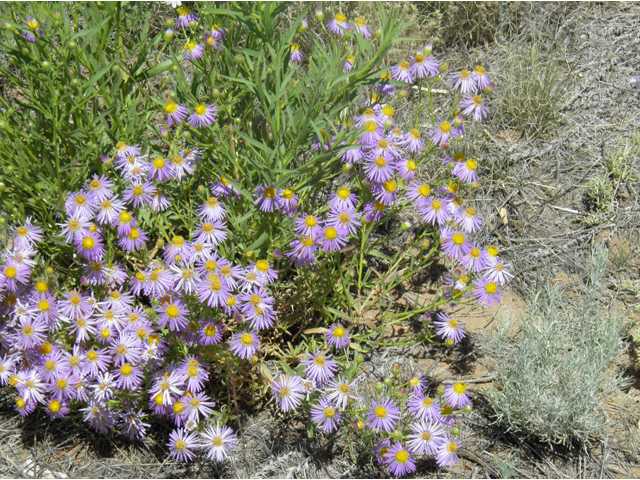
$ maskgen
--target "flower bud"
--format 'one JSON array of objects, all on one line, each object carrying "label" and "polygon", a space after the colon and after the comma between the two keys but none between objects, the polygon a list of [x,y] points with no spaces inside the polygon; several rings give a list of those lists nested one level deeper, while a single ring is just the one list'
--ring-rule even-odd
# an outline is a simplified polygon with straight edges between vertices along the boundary
[{"label": "flower bud", "polygon": [[165,243],[164,239],[162,238],[158,238],[156,244],[159,247],[163,247]]},{"label": "flower bud", "polygon": [[401,441],[403,438],[403,434],[401,430],[396,429],[390,433],[390,437],[395,441]]},{"label": "flower bud", "polygon": [[428,249],[431,245],[432,242],[430,238],[426,237],[422,239],[421,243],[421,247],[424,249]]},{"label": "flower bud", "polygon": [[151,317],[155,315],[155,312],[153,308],[148,307],[148,308],[145,309],[145,313],[147,316],[151,316]]},{"label": "flower bud", "polygon": [[364,355],[360,354],[357,354],[355,358],[355,361],[360,364],[364,362],[365,360]]},{"label": "flower bud", "polygon": [[476,182],[472,182],[470,185],[472,188],[477,189],[481,188],[481,183],[478,181],[474,181]]},{"label": "flower bud", "polygon": [[484,93],[489,94],[493,92],[495,88],[495,86],[493,82],[491,82],[485,87],[484,92]]},{"label": "flower bud", "polygon": [[[390,129],[393,125],[393,122],[391,120],[387,120],[384,125],[384,129],[386,130]],[[404,93],[401,90],[400,94]],[[400,95],[399,94],[399,98],[402,98],[404,97],[400,97]]]},{"label": "flower bud", "polygon": [[461,410],[465,413],[471,413],[473,409],[473,407],[469,404],[468,404]]},{"label": "flower bud", "polygon": [[278,259],[282,257],[282,253],[281,250],[277,249],[273,251],[273,254],[274,258]]},{"label": "flower bud", "polygon": [[464,116],[462,114],[458,114],[455,118],[453,122],[453,126],[457,128],[461,126],[464,120]]},{"label": "flower bud", "polygon": [[168,28],[165,32],[164,37],[164,41],[165,43],[169,43],[173,38],[174,37],[174,33],[172,29],[170,28]]},{"label": "flower bud", "polygon": [[204,185],[200,184],[199,186],[198,184],[197,191],[198,193],[203,194],[206,192],[206,187]]},{"label": "flower bud", "polygon": [[346,173],[352,170],[353,166],[351,163],[345,163],[344,165],[343,163],[342,169],[341,169],[343,173]]},{"label": "flower bud", "polygon": [[23,54],[25,55],[29,55],[30,54],[30,50],[28,46],[24,45],[21,49]]},{"label": "flower bud", "polygon": [[375,33],[375,37],[378,39],[380,39],[382,34],[382,31],[379,29],[377,29]]},{"label": "flower bud", "polygon": [[446,389],[445,385],[441,384],[440,386],[439,384],[436,390],[437,395],[440,396],[444,395]]},{"label": "flower bud", "polygon": [[218,97],[219,97],[221,93],[219,89],[215,88],[212,91],[213,96],[217,98]]},{"label": "flower bud", "polygon": [[77,48],[77,43],[75,41],[71,41],[68,46],[69,46],[70,49],[74,49]]},{"label": "flower bud", "polygon": [[412,226],[412,222],[407,220],[402,223],[400,228],[402,231],[406,231],[410,229]]},{"label": "flower bud", "polygon": [[391,369],[393,375],[397,377],[401,372],[402,368],[402,366],[400,363],[396,362],[394,362]]},{"label": "flower bud", "polygon": [[175,23],[173,18],[169,16],[165,16],[164,19],[165,26],[169,28],[173,26],[174,24]]},{"label": "flower bud", "polygon": [[302,32],[306,31],[308,28],[308,20],[305,16],[305,18],[303,18],[299,27],[299,31]]},{"label": "flower bud", "polygon": [[244,320],[244,316],[240,314],[236,314],[235,319],[238,322],[243,322]]},{"label": "flower bud", "polygon": [[51,66],[51,63],[45,60],[41,62],[41,67],[45,70],[49,70]]},{"label": "flower bud", "polygon": [[234,59],[236,63],[242,63],[244,60],[244,56],[240,53],[239,53],[235,55]]},{"label": "flower bud", "polygon": [[185,139],[190,139],[192,136],[190,132],[188,131],[187,131],[182,134]]},{"label": "flower bud", "polygon": [[384,391],[385,385],[381,382],[377,382],[374,387],[376,392],[379,394],[380,394]]},{"label": "flower bud", "polygon": [[52,267],[48,266],[50,267],[47,267],[45,271],[47,273],[45,274],[51,275],[53,272],[54,271]]},{"label": "flower bud", "polygon": [[446,339],[444,343],[446,347],[451,347],[455,344],[454,343],[453,339]]},{"label": "flower bud", "polygon": [[16,29],[15,28],[12,24],[10,24],[7,22],[3,22],[3,26],[8,30],[12,32],[15,32]]},{"label": "flower bud", "polygon": [[259,360],[257,355],[253,355],[250,360],[251,363],[256,364],[258,363],[258,359]]},{"label": "flower bud", "polygon": [[392,385],[393,381],[391,378],[388,378],[384,379],[384,385],[388,386],[389,388]]},{"label": "flower bud", "polygon": [[403,387],[401,387],[396,390],[395,395],[398,400],[401,400],[406,394],[407,393],[405,388]]},{"label": "flower bud", "polygon": [[105,155],[101,155],[101,159],[104,165],[110,165],[112,160],[111,159],[109,156]]},{"label": "flower bud", "polygon": [[253,258],[254,256],[254,252],[252,251],[247,251],[246,254],[247,258]]},{"label": "flower bud", "polygon": [[447,62],[443,62],[440,66],[440,70],[443,74],[447,72],[449,70],[450,66],[451,65]]},{"label": "flower bud", "polygon": [[460,434],[460,430],[459,427],[453,427],[450,429],[450,433],[452,436],[456,436]]},{"label": "flower bud", "polygon": [[80,82],[79,81],[77,78],[73,78],[75,79],[72,79],[70,83],[72,85],[70,86],[76,87],[78,86]]},{"label": "flower bud", "polygon": [[182,260],[182,256],[178,254],[177,256],[176,254],[174,258],[175,262],[181,262]]},{"label": "flower bud", "polygon": [[4,119],[0,119],[0,129],[5,129],[3,128],[7,127],[7,125]]},{"label": "flower bud", "polygon": [[192,29],[196,29],[198,25],[198,23],[197,22],[192,20],[192,21],[189,22],[189,27]]},{"label": "flower bud", "polygon": [[405,98],[407,94],[406,89],[402,88],[404,89],[400,89],[400,91],[398,93],[398,98],[400,99]]},{"label": "flower bud", "polygon": [[449,148],[450,147],[448,143],[443,143],[441,147],[442,151],[445,151],[446,152]]},{"label": "flower bud", "polygon": [[430,42],[426,42],[424,48],[423,47],[423,52],[425,56],[431,56],[432,52],[432,42],[428,41]]},{"label": "flower bud", "polygon": [[168,130],[164,127],[160,127],[159,132],[162,137],[167,137],[169,133]]},{"label": "flower bud", "polygon": [[365,425],[364,424],[360,419],[355,419],[354,422],[354,427],[359,430],[363,429]]},{"label": "flower bud", "polygon": [[315,12],[316,19],[320,22],[322,22],[324,19],[324,15],[321,7],[316,7]]}]

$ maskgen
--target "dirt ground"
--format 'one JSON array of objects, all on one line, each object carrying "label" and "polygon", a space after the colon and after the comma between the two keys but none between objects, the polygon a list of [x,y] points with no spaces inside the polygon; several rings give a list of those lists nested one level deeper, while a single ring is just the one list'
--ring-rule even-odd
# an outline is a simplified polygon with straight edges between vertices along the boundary
[{"label": "dirt ground", "polygon": [[[563,85],[557,123],[541,135],[509,121],[505,114],[496,111],[496,120],[473,134],[482,147],[477,154],[485,159],[484,185],[479,194],[496,208],[484,213],[487,224],[481,243],[497,245],[506,259],[512,263],[516,276],[502,306],[489,309],[474,308],[460,314],[465,319],[469,338],[450,354],[430,345],[374,350],[362,366],[363,376],[372,381],[386,377],[396,360],[407,370],[429,370],[429,377],[439,382],[458,377],[471,385],[475,410],[462,421],[462,460],[452,471],[438,469],[433,461],[420,461],[415,477],[476,478],[640,478],[640,382],[636,344],[627,338],[619,366],[633,382],[629,388],[606,399],[602,406],[611,422],[607,436],[584,449],[552,447],[514,436],[489,420],[490,405],[482,393],[492,387],[492,377],[483,346],[498,315],[523,315],[528,294],[548,281],[571,284],[580,274],[591,244],[605,241],[612,252],[606,287],[630,320],[640,320],[640,295],[632,286],[640,277],[640,160],[637,154],[627,159],[633,174],[624,182],[614,183],[615,192],[604,208],[593,208],[591,178],[607,173],[607,157],[640,130],[640,87],[632,88],[629,80],[640,75],[640,3],[584,3],[518,4],[518,31],[476,48],[465,49],[450,61],[485,65],[488,72],[505,72],[514,52],[536,45],[545,60],[556,59]],[[151,478],[190,477],[316,478],[383,477],[385,473],[364,454],[356,465],[340,437],[307,439],[305,427],[296,417],[282,417],[274,424],[271,405],[260,412],[242,418],[243,445],[233,453],[231,461],[219,466],[208,463],[183,465],[168,460],[165,444],[171,425],[154,425],[154,434],[142,443],[94,434],[77,421],[51,423],[44,414],[22,421],[6,399],[0,401],[0,476],[28,478],[129,477]],[[498,73],[496,96],[508,87]]]}]

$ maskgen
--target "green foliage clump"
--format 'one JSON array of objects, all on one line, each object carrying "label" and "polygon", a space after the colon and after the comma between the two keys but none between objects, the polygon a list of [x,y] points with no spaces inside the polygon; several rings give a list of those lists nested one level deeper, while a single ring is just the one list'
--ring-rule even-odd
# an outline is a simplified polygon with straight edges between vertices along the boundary
[{"label": "green foliage clump", "polygon": [[488,394],[495,412],[495,420],[510,431],[535,437],[543,442],[564,444],[572,442],[585,443],[591,437],[601,434],[608,421],[598,404],[623,383],[621,375],[615,372],[615,362],[620,352],[621,340],[624,326],[614,304],[607,313],[603,311],[599,302],[602,297],[601,282],[607,260],[607,251],[602,245],[594,249],[586,280],[580,287],[578,297],[574,298],[557,284],[545,288],[533,295],[527,316],[520,322],[515,333],[513,321],[502,320],[490,344],[495,360],[496,389]]}]

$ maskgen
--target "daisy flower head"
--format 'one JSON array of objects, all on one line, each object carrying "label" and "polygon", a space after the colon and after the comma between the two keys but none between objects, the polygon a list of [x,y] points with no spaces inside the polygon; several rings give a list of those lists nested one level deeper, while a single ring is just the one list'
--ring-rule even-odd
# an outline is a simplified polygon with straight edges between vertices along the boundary
[{"label": "daisy flower head", "polygon": [[43,239],[43,232],[41,228],[33,225],[31,222],[31,217],[27,217],[26,221],[21,225],[15,228],[14,235],[14,247],[20,249],[35,245]]},{"label": "daisy flower head", "polygon": [[170,450],[170,456],[175,460],[181,462],[187,462],[192,460],[196,457],[196,453],[194,451],[200,449],[200,443],[196,434],[187,431],[182,428],[178,428],[171,433],[169,437],[169,442],[167,445]]},{"label": "daisy flower head", "polygon": [[327,23],[326,26],[327,30],[338,35],[343,36],[346,31],[350,31],[351,27],[347,21],[347,19],[345,15],[341,13],[336,14],[334,19]]},{"label": "daisy flower head", "polygon": [[198,285],[198,297],[201,302],[206,302],[209,307],[216,308],[223,305],[226,299],[227,299],[230,293],[225,281],[220,278],[217,274],[208,274]]},{"label": "daisy flower head", "polygon": [[477,273],[483,270],[487,266],[486,261],[486,252],[482,250],[476,245],[470,243],[470,248],[467,254],[462,257],[459,261],[461,266],[465,269],[472,272]]},{"label": "daisy flower head", "polygon": [[395,180],[391,179],[379,184],[373,185],[371,188],[371,192],[375,199],[383,205],[388,206],[392,205],[397,199],[397,194],[398,186]]},{"label": "daisy flower head", "polygon": [[78,253],[84,258],[92,262],[99,261],[103,259],[105,252],[104,245],[100,236],[95,233],[90,233],[81,239],[76,239],[75,243]]},{"label": "daisy flower head", "polygon": [[214,247],[225,241],[228,235],[225,222],[219,221],[214,221],[212,222],[202,222],[198,224],[194,235],[196,235],[194,239],[197,242],[214,246]]},{"label": "daisy flower head", "polygon": [[467,392],[467,387],[464,383],[460,382],[456,382],[455,384],[448,384],[445,389],[445,393],[442,398],[450,405],[455,409],[459,409],[463,408],[471,403],[469,396]]},{"label": "daisy flower head", "polygon": [[237,438],[232,429],[226,426],[220,426],[218,422],[215,427],[211,426],[206,427],[204,431],[200,434],[201,444],[201,448],[205,449],[205,452],[208,459],[219,463],[223,461],[233,449],[237,447]]},{"label": "daisy flower head", "polygon": [[383,137],[384,131],[378,124],[376,121],[372,120],[366,122],[362,127],[364,130],[361,136],[361,141],[358,143],[362,143],[366,145],[370,145],[374,144]]},{"label": "daisy flower head", "polygon": [[347,242],[348,230],[339,225],[335,226],[328,226],[324,228],[319,232],[318,237],[322,250],[328,253],[336,252],[345,246]]},{"label": "daisy flower head", "polygon": [[486,265],[485,274],[488,280],[502,286],[509,282],[514,276],[511,272],[510,268],[512,265],[508,263],[504,263],[499,259],[490,265]]},{"label": "daisy flower head", "polygon": [[317,350],[314,354],[307,352],[309,359],[299,362],[303,365],[306,365],[304,372],[311,379],[321,385],[333,379],[338,368],[337,362],[329,359],[333,356],[331,355],[325,355],[321,350]]},{"label": "daisy flower head", "polygon": [[160,307],[156,311],[158,315],[157,323],[163,328],[167,328],[171,331],[178,331],[182,330],[187,326],[190,313],[185,304],[180,300],[176,298],[170,298],[166,301],[161,303]]},{"label": "daisy flower head", "polygon": [[393,446],[390,447],[388,452],[383,455],[385,463],[392,474],[397,477],[401,477],[416,470],[416,464],[411,451],[403,446],[400,442],[396,442]]},{"label": "daisy flower head", "polygon": [[222,328],[213,321],[209,320],[201,323],[199,341],[202,345],[207,346],[217,344],[221,341],[222,337]]},{"label": "daisy flower head", "polygon": [[291,262],[295,264],[297,268],[314,265],[316,261],[315,253],[317,252],[317,245],[313,237],[309,236],[303,236],[298,239],[291,242],[289,244],[293,249],[292,251],[285,254],[289,258]]},{"label": "daisy flower head", "polygon": [[174,28],[177,29],[181,27],[185,28],[189,27],[189,22],[198,22],[198,17],[192,13],[190,8],[186,6],[178,6],[177,10],[178,16],[174,24]]},{"label": "daisy flower head", "polygon": [[138,183],[135,183],[126,188],[123,193],[123,201],[127,204],[132,204],[134,208],[142,208],[151,203],[153,196],[157,193],[157,189],[151,182],[142,182]]},{"label": "daisy flower head", "polygon": [[30,267],[26,265],[16,263],[13,261],[7,261],[3,267],[0,267],[0,279],[4,278],[4,285],[7,291],[12,292],[17,292],[19,288],[19,284],[24,285],[28,282],[31,271]]},{"label": "daisy flower head", "polygon": [[317,216],[310,214],[303,218],[299,217],[295,219],[295,226],[294,231],[299,234],[313,238],[314,240],[319,238],[319,236],[322,232],[322,226],[323,222]]},{"label": "daisy flower head", "polygon": [[290,45],[291,55],[291,61],[296,62],[301,62],[305,59],[304,55],[300,52],[300,45],[298,44],[292,44]]},{"label": "daisy flower head", "polygon": [[122,210],[115,218],[111,226],[115,229],[117,226],[117,231],[118,235],[122,236],[131,233],[131,229],[138,226],[138,221],[128,211]]},{"label": "daisy flower head", "polygon": [[422,216],[424,221],[433,225],[437,224],[439,225],[443,225],[450,220],[450,215],[446,206],[447,204],[445,200],[441,198],[424,199],[424,204],[418,207],[419,212]]},{"label": "daisy flower head", "polygon": [[492,83],[488,76],[486,75],[485,68],[479,65],[474,68],[474,69],[471,73],[472,77],[475,81],[479,90],[484,90]]},{"label": "daisy flower head", "polygon": [[116,223],[119,215],[124,209],[124,204],[116,197],[112,197],[112,198],[104,200],[98,204],[97,214],[95,218],[98,223],[102,225],[112,225]]},{"label": "daisy flower head", "polygon": [[386,206],[378,200],[364,204],[363,213],[364,213],[363,220],[366,222],[379,222],[388,215],[388,211]]},{"label": "daisy flower head", "polygon": [[451,123],[446,121],[445,120],[429,132],[433,145],[441,146],[447,143],[450,137],[455,136],[455,132]]},{"label": "daisy flower head", "polygon": [[363,36],[363,37],[368,39],[372,36],[370,31],[366,24],[366,19],[363,17],[359,17],[357,18],[356,18],[353,26],[353,30],[357,32]]},{"label": "daisy flower head", "polygon": [[37,38],[34,34],[35,33],[41,36],[44,36],[44,32],[40,26],[39,22],[35,18],[30,16],[26,16],[25,24],[28,30],[23,30],[22,33],[25,37],[27,41],[32,42],[36,42]]},{"label": "daisy flower head", "polygon": [[472,75],[468,70],[464,69],[457,72],[453,72],[449,75],[449,79],[454,89],[458,90],[464,94],[470,94],[474,93],[477,87],[476,81]]},{"label": "daisy flower head", "polygon": [[448,437],[445,437],[436,452],[436,461],[439,467],[443,467],[452,468],[454,464],[459,462],[459,458],[457,452],[460,446],[457,442]]},{"label": "daisy flower head", "polygon": [[462,114],[469,116],[473,113],[473,120],[479,121],[486,117],[488,113],[488,109],[484,103],[484,101],[481,95],[477,95],[472,97],[468,96],[462,99],[459,104],[462,109],[463,107]]},{"label": "daisy flower head", "polygon": [[279,208],[283,209],[283,213],[291,218],[297,213],[297,208],[299,200],[298,196],[296,196],[293,190],[287,188],[281,191],[280,202]]},{"label": "daisy flower head", "polygon": [[504,294],[504,290],[500,289],[499,285],[495,282],[491,281],[487,278],[482,278],[474,281],[474,287],[473,294],[479,304],[488,306],[489,307],[500,303],[502,295]]},{"label": "daisy flower head", "polygon": [[412,374],[407,383],[409,387],[413,393],[423,393],[426,388],[428,383],[422,372],[417,371]]},{"label": "daisy flower head", "polygon": [[312,422],[322,429],[326,433],[330,433],[338,429],[342,421],[343,413],[325,397],[321,397],[316,404],[312,405],[310,410]]},{"label": "daisy flower head", "polygon": [[409,84],[413,84],[413,78],[411,72],[411,64],[405,60],[401,60],[398,64],[391,68],[390,74],[393,79]]},{"label": "daisy flower head", "polygon": [[328,331],[324,335],[325,338],[330,346],[334,346],[336,349],[345,348],[350,344],[350,341],[348,333],[343,326],[339,323],[330,326]]},{"label": "daisy flower head", "polygon": [[178,261],[178,257],[180,257],[180,261],[188,261],[190,258],[193,250],[191,243],[186,241],[183,236],[176,235],[167,243],[163,253],[163,258],[168,265],[171,265]]},{"label": "daisy flower head", "polygon": [[226,211],[223,205],[216,197],[212,196],[202,205],[201,205],[197,213],[202,216],[207,220],[212,222],[222,220],[225,218],[227,212]]},{"label": "daisy flower head", "polygon": [[452,174],[459,178],[459,179],[467,184],[470,184],[478,181],[478,176],[477,172],[478,164],[476,160],[470,158],[465,161],[456,163],[452,171]]},{"label": "daisy flower head", "polygon": [[194,112],[189,118],[189,123],[193,126],[197,128],[203,128],[213,124],[216,120],[218,115],[218,108],[214,104],[206,105],[202,103],[195,107]]},{"label": "daisy flower head", "polygon": [[328,226],[340,227],[347,230],[349,235],[355,235],[362,224],[359,220],[361,216],[361,213],[356,213],[356,207],[337,208],[333,207],[331,211],[329,219],[327,222]]},{"label": "daisy flower head", "polygon": [[427,56],[422,52],[418,51],[415,56],[411,58],[411,66],[410,73],[415,78],[420,78],[433,77],[439,74],[439,65],[432,56]]},{"label": "daisy flower head", "polygon": [[365,161],[365,172],[367,179],[374,183],[382,183],[391,180],[395,172],[395,163],[391,158],[383,156],[372,156]]},{"label": "daisy flower head", "polygon": [[164,104],[163,109],[166,115],[166,120],[168,125],[172,126],[180,123],[187,118],[188,114],[188,109],[184,106],[176,103],[172,100],[169,100]]},{"label": "daisy flower head", "polygon": [[77,192],[68,195],[65,201],[65,209],[68,216],[77,217],[81,216],[88,219],[93,217],[97,209],[97,205],[93,196],[89,196],[82,192]]},{"label": "daisy flower head", "polygon": [[449,238],[445,239],[442,245],[443,250],[445,254],[451,258],[456,259],[460,259],[468,253],[471,247],[470,246],[465,235],[461,232],[453,231]]},{"label": "daisy flower head", "polygon": [[273,212],[274,210],[282,200],[278,194],[278,190],[274,187],[270,185],[265,185],[263,186],[258,186],[255,194],[258,198],[254,201],[254,205],[258,206],[262,212]]},{"label": "daisy flower head", "polygon": [[333,379],[325,389],[328,399],[334,401],[338,407],[345,409],[351,399],[353,401],[360,399],[354,393],[354,382],[349,382],[345,377],[339,376]]},{"label": "daisy flower head", "polygon": [[404,147],[408,148],[409,152],[414,153],[422,153],[424,146],[423,142],[421,138],[421,132],[416,129],[412,129],[404,135],[404,138],[402,144]]},{"label": "daisy flower head", "polygon": [[373,400],[366,415],[371,428],[377,433],[381,430],[387,432],[391,432],[395,427],[400,417],[400,411],[395,402],[388,398],[383,398],[381,402]]},{"label": "daisy flower head", "polygon": [[265,259],[260,260],[256,261],[256,263],[247,267],[250,270],[255,273],[258,279],[263,285],[271,283],[278,279],[278,272],[272,268],[272,265]]},{"label": "daisy flower head", "polygon": [[232,335],[231,340],[229,343],[230,348],[233,354],[243,359],[249,359],[258,351],[261,343],[258,335],[254,330],[250,331],[240,332]]},{"label": "daisy flower head", "polygon": [[409,440],[408,445],[415,454],[424,455],[435,456],[437,452],[444,440],[445,436],[445,430],[437,423],[423,420],[414,423],[411,427],[412,433],[408,436]]},{"label": "daisy flower head", "polygon": [[438,320],[433,322],[436,328],[436,333],[446,340],[451,340],[455,343],[459,343],[466,335],[463,327],[459,320],[451,317],[443,312],[437,314]]},{"label": "daisy flower head", "polygon": [[348,54],[343,67],[343,73],[346,73],[352,70],[355,61],[354,57],[350,54]]},{"label": "daisy flower head", "polygon": [[64,400],[60,401],[56,399],[51,399],[48,403],[47,407],[45,411],[52,419],[60,419],[65,417],[70,411],[69,404],[68,400]]},{"label": "daisy flower head", "polygon": [[295,410],[301,403],[304,393],[303,382],[302,378],[296,375],[291,376],[283,374],[281,374],[272,382],[272,393],[279,405],[282,412],[286,412],[291,410]]},{"label": "daisy flower head", "polygon": [[357,205],[358,201],[357,196],[351,192],[349,188],[344,186],[339,188],[336,192],[330,196],[327,203],[332,209],[353,208]]}]

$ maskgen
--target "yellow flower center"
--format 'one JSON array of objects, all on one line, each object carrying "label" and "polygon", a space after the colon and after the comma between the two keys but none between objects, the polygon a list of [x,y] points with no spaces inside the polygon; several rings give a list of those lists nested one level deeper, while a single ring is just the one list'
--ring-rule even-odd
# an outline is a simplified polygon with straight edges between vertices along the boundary
[{"label": "yellow flower center", "polygon": [[255,294],[254,294],[250,296],[249,302],[254,306],[255,306],[259,305],[262,301],[261,297],[259,295]]},{"label": "yellow flower center", "polygon": [[376,126],[375,122],[369,121],[365,126],[365,131],[368,133],[372,133],[376,131],[377,129],[377,124]]},{"label": "yellow flower center", "polygon": [[387,164],[386,160],[382,157],[377,157],[374,161],[376,167],[379,168],[383,168]]},{"label": "yellow flower center", "polygon": [[469,254],[472,258],[476,259],[480,258],[481,252],[477,247],[472,247]]},{"label": "yellow flower center", "polygon": [[130,222],[132,217],[131,216],[128,212],[124,211],[119,214],[119,221],[122,223],[126,223]]},{"label": "yellow flower center", "polygon": [[408,71],[410,69],[410,65],[408,61],[401,61],[399,67],[400,65],[400,69],[404,71]]},{"label": "yellow flower center", "polygon": [[345,334],[345,332],[344,328],[340,327],[336,327],[333,332],[333,335],[337,338],[342,338]]},{"label": "yellow flower center", "polygon": [[171,318],[175,318],[175,317],[179,316],[179,311],[178,307],[174,305],[171,305],[166,308],[166,315]]},{"label": "yellow flower center", "polygon": [[181,451],[185,451],[187,448],[187,444],[184,440],[180,439],[175,442],[175,446],[176,450]]},{"label": "yellow flower center", "polygon": [[315,227],[317,224],[318,223],[316,218],[313,216],[310,215],[306,217],[305,221],[305,225],[310,228]]},{"label": "yellow flower center", "polygon": [[360,27],[364,27],[366,24],[366,20],[364,18],[360,17],[355,20],[356,24]]},{"label": "yellow flower center", "polygon": [[339,387],[340,392],[344,394],[346,394],[350,392],[350,388],[349,385],[345,384],[341,384]]},{"label": "yellow flower center", "polygon": [[380,405],[381,406],[376,407],[374,411],[376,417],[379,418],[385,418],[387,415],[387,410],[384,406]]},{"label": "yellow flower center", "polygon": [[98,358],[98,353],[93,350],[89,350],[87,353],[87,359],[92,362],[96,361]]},{"label": "yellow flower center", "polygon": [[[429,186],[427,185],[421,185],[418,189],[419,194],[423,197],[427,197],[430,195],[431,191]],[[434,200],[432,203],[432,209],[437,210],[434,205],[437,201],[439,204],[438,200]]]},{"label": "yellow flower center", "polygon": [[453,390],[456,394],[461,395],[463,395],[466,391],[467,388],[465,384],[460,382],[458,382],[454,384]]},{"label": "yellow flower center", "polygon": [[451,442],[447,444],[446,449],[452,454],[456,452],[458,448],[458,446],[455,442]]},{"label": "yellow flower center", "polygon": [[383,212],[385,209],[385,205],[380,202],[381,201],[376,200],[374,203],[374,209],[378,211],[379,212]]},{"label": "yellow flower center", "polygon": [[470,159],[465,162],[465,167],[469,170],[473,171],[477,169],[477,163],[474,159]]},{"label": "yellow flower center", "polygon": [[265,187],[263,194],[265,198],[271,199],[275,197],[276,193],[276,191],[274,187],[267,187],[266,189]]},{"label": "yellow flower center", "polygon": [[468,70],[464,69],[461,71],[460,71],[459,75],[461,79],[466,80],[470,78],[470,73]]},{"label": "yellow flower center", "polygon": [[24,408],[26,404],[25,403],[24,399],[21,397],[17,397],[16,402],[17,407],[20,408]]},{"label": "yellow flower center", "polygon": [[177,9],[179,16],[185,16],[189,14],[190,12],[190,8],[186,6],[179,6]]},{"label": "yellow flower center", "polygon": [[417,55],[416,53],[415,59],[416,63],[420,63],[424,62],[425,58],[425,56],[423,54],[419,53]]},{"label": "yellow flower center", "polygon": [[5,270],[5,275],[6,277],[11,279],[16,277],[17,275],[17,269],[14,267],[7,267]]},{"label": "yellow flower center", "polygon": [[495,294],[497,291],[498,287],[496,283],[492,282],[488,282],[485,287],[485,292],[490,295]]},{"label": "yellow flower center", "polygon": [[209,325],[205,327],[204,332],[205,336],[212,337],[216,335],[217,331],[215,326],[213,325]]},{"label": "yellow flower center", "polygon": [[492,256],[493,257],[497,257],[499,253],[499,249],[496,247],[492,245],[490,245],[487,250],[488,254]]},{"label": "yellow flower center", "polygon": [[187,371],[188,377],[192,378],[197,376],[198,374],[198,369],[194,367],[190,367]]},{"label": "yellow flower center", "polygon": [[473,102],[475,106],[479,106],[483,104],[482,103],[483,101],[481,96],[476,96],[473,98]]},{"label": "yellow flower center", "polygon": [[345,212],[341,212],[338,217],[341,223],[345,224],[349,222],[351,218],[349,214],[350,213]]},{"label": "yellow flower center", "polygon": [[60,411],[61,409],[61,403],[57,400],[52,400],[49,404],[49,408],[51,412],[56,413]]},{"label": "yellow flower center", "polygon": [[35,286],[35,287],[39,294],[40,293],[44,293],[48,291],[48,285],[46,282],[42,281],[38,281]]},{"label": "yellow flower center", "polygon": [[48,361],[44,363],[46,364],[44,366],[46,370],[50,372],[54,370],[56,368],[57,364],[55,361],[51,360]]},{"label": "yellow flower center", "polygon": [[264,273],[268,272],[269,266],[268,262],[265,260],[260,260],[256,262],[256,269]]},{"label": "yellow flower center", "polygon": [[380,139],[377,143],[378,147],[383,150],[388,148],[389,145],[386,139]]},{"label": "yellow flower center", "polygon": [[463,245],[465,241],[465,239],[464,235],[459,233],[455,233],[452,238],[452,241],[454,245],[459,246]]},{"label": "yellow flower center", "polygon": [[448,122],[445,122],[441,123],[439,128],[441,132],[445,134],[450,132],[452,127],[451,128],[451,124]]},{"label": "yellow flower center", "polygon": [[212,441],[212,445],[216,447],[218,447],[222,446],[223,442],[223,439],[220,437],[215,437]]},{"label": "yellow flower center", "polygon": [[28,27],[34,30],[36,30],[39,28],[39,24],[36,20],[32,20],[27,23],[27,25]]},{"label": "yellow flower center", "polygon": [[184,160],[182,156],[178,155],[174,155],[173,157],[172,155],[172,163],[175,165],[182,165],[184,162]]},{"label": "yellow flower center", "polygon": [[314,359],[314,363],[319,366],[322,367],[326,362],[325,357],[321,355],[319,355]]},{"label": "yellow flower center", "polygon": [[241,337],[240,340],[241,344],[245,346],[249,346],[253,344],[254,340],[252,335],[248,333],[244,333]]},{"label": "yellow flower center", "polygon": [[40,352],[44,355],[46,355],[50,354],[52,350],[52,346],[51,344],[47,342],[48,343],[43,343],[39,348]]},{"label": "yellow flower center", "polygon": [[415,387],[417,387],[419,384],[419,378],[413,376],[409,382],[410,386]]},{"label": "yellow flower center", "polygon": [[64,389],[68,386],[68,382],[67,379],[63,378],[61,378],[56,381],[56,388],[60,389],[58,390],[62,390]]},{"label": "yellow flower center", "polygon": [[481,66],[477,66],[474,68],[474,72],[479,75],[484,75],[485,73],[485,68]]},{"label": "yellow flower center", "polygon": [[339,23],[344,23],[346,20],[347,19],[345,15],[341,13],[338,13],[335,17],[335,21]]},{"label": "yellow flower center", "polygon": [[431,437],[431,434],[428,432],[423,432],[421,435],[422,440],[426,441],[426,442],[430,441]]},{"label": "yellow flower center", "polygon": [[172,240],[172,244],[176,247],[182,247],[184,244],[184,238],[181,236],[174,236]]},{"label": "yellow flower center", "polygon": [[[177,110],[177,106],[174,101],[169,100],[164,106],[164,111],[168,114],[172,114]],[[154,164],[155,166],[155,161]]]},{"label": "yellow flower center", "polygon": [[340,199],[345,200],[349,198],[350,194],[350,190],[344,187],[340,188],[339,188],[337,192],[337,195]]},{"label": "yellow flower center", "polygon": [[135,240],[139,238],[140,234],[139,230],[136,228],[132,228],[131,232],[128,235],[129,238],[133,240]]},{"label": "yellow flower center", "polygon": [[393,193],[396,191],[397,187],[396,183],[394,180],[390,180],[384,183],[384,189],[389,193]]},{"label": "yellow flower center", "polygon": [[293,191],[289,189],[285,189],[282,193],[282,197],[285,199],[289,200],[293,198],[294,194],[294,192]]},{"label": "yellow flower center", "polygon": [[391,117],[394,115],[394,111],[393,107],[389,106],[390,105],[386,105],[382,108],[382,112],[384,116]]},{"label": "yellow flower center", "polygon": [[453,329],[457,329],[459,322],[457,319],[453,318],[454,319],[450,319],[447,323],[448,326]]},{"label": "yellow flower center", "polygon": [[28,229],[24,226],[19,226],[17,230],[17,234],[21,236],[26,236],[28,232]]},{"label": "yellow flower center", "polygon": [[329,228],[325,229],[324,235],[326,239],[331,240],[332,240],[336,239],[338,235],[338,231],[333,227],[327,227]]},{"label": "yellow flower center", "polygon": [[27,336],[29,336],[33,335],[34,331],[33,327],[29,325],[25,325],[22,329],[22,333]]},{"label": "yellow flower center", "polygon": [[323,416],[326,418],[332,418],[334,417],[336,413],[334,409],[330,407],[326,407],[323,412]]},{"label": "yellow flower center", "polygon": [[120,371],[123,376],[127,376],[131,375],[133,371],[133,367],[129,364],[124,364],[120,369]]},{"label": "yellow flower center", "polygon": [[289,396],[291,392],[290,388],[285,386],[285,387],[280,388],[278,393],[280,397],[285,397]]},{"label": "yellow flower center", "polygon": [[414,171],[417,169],[417,165],[415,161],[413,160],[408,160],[405,165],[406,169],[409,171]]},{"label": "yellow flower center", "polygon": [[195,111],[196,115],[201,116],[205,114],[206,112],[206,106],[203,104],[198,104],[200,105],[196,106]]},{"label": "yellow flower center", "polygon": [[305,237],[303,237],[301,238],[301,242],[304,246],[309,247],[313,245],[314,243],[314,239],[309,236]]},{"label": "yellow flower center", "polygon": [[409,458],[409,455],[407,451],[403,450],[400,450],[396,453],[395,458],[398,463],[403,464],[407,462]]}]

